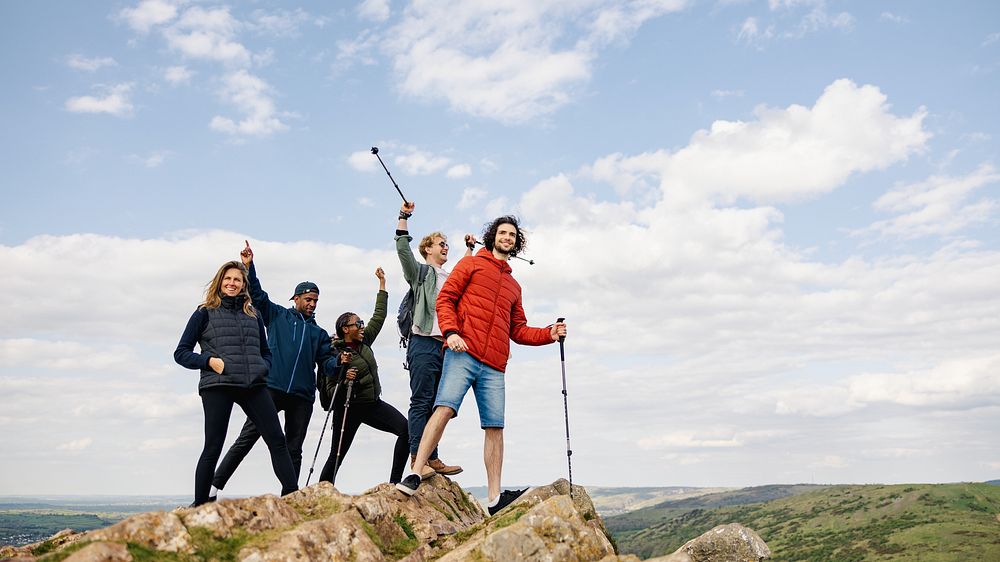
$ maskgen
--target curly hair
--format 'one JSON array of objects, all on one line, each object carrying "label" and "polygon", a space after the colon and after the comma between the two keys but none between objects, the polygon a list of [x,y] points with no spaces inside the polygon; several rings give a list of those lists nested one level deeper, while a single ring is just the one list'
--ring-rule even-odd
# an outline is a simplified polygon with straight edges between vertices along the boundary
[{"label": "curly hair", "polygon": [[512,215],[508,215],[499,217],[490,223],[484,225],[483,242],[487,250],[493,251],[497,233],[499,227],[504,224],[511,224],[516,230],[516,237],[514,247],[509,254],[510,257],[515,257],[526,248],[527,242],[524,231],[520,226],[518,218]]}]

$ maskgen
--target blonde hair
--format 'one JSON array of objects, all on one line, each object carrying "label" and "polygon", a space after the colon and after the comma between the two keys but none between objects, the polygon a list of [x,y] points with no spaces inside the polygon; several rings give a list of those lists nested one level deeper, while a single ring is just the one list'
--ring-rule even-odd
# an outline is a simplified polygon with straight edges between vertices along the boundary
[{"label": "blonde hair", "polygon": [[429,248],[434,244],[434,238],[439,237],[444,241],[447,242],[447,237],[441,232],[435,231],[422,238],[418,248],[422,257],[426,260]]},{"label": "blonde hair", "polygon": [[245,296],[243,307],[243,312],[249,316],[256,317],[256,312],[252,304],[248,291],[249,284],[246,270],[241,262],[233,260],[225,263],[221,266],[213,278],[206,287],[204,302],[199,306],[203,308],[213,309],[221,306],[222,296],[221,285],[226,272],[231,269],[236,269],[240,271],[243,281],[243,285],[240,294]]}]

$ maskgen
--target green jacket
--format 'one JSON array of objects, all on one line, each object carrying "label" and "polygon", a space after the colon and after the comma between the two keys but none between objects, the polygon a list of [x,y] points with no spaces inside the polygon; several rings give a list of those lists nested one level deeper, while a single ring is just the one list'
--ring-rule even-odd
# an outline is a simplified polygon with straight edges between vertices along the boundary
[{"label": "green jacket", "polygon": [[438,290],[437,283],[437,273],[434,267],[429,267],[427,274],[422,284],[417,288],[418,263],[409,245],[413,238],[408,234],[402,234],[395,237],[397,252],[403,271],[404,278],[414,292],[414,299],[413,321],[423,333],[431,333],[435,319],[435,307]]},{"label": "green jacket", "polygon": [[[349,366],[357,369],[357,375],[354,382],[351,403],[372,403],[378,400],[381,393],[381,388],[376,360],[371,346],[374,342],[382,328],[387,314],[388,292],[379,289],[377,295],[374,314],[366,323],[364,329],[364,339],[358,348],[352,350],[352,359]],[[342,351],[349,348],[342,339],[333,338],[332,343],[336,356]],[[329,393],[332,394],[336,385],[337,376],[323,377]],[[346,389],[346,384],[342,384],[338,395],[334,397],[334,404],[343,405]]]}]

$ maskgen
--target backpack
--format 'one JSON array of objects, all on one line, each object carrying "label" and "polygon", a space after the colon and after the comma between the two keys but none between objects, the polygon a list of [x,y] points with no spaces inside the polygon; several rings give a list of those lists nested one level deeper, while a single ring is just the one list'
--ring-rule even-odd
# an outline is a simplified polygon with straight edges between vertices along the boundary
[{"label": "backpack", "polygon": [[[419,288],[423,283],[431,267],[426,264],[418,264],[417,278],[415,284],[411,286],[402,300],[399,307],[397,317],[397,325],[400,336],[400,347],[405,349],[412,333],[413,317],[413,312],[415,305],[415,295],[414,290]],[[408,369],[408,367],[404,362],[404,368]]]}]

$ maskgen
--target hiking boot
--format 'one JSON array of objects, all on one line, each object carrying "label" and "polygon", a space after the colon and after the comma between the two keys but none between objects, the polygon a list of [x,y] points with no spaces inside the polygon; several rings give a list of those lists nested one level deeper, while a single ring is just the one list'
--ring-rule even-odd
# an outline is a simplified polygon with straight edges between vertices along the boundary
[{"label": "hiking boot", "polygon": [[455,475],[463,472],[463,468],[457,465],[451,466],[446,464],[438,458],[439,459],[434,459],[428,460],[427,465],[431,467],[437,474],[441,474],[447,476]]},{"label": "hiking boot", "polygon": [[[431,465],[431,460],[425,464],[420,473],[421,480],[425,480],[437,474],[437,472]],[[411,462],[410,467],[412,471],[415,461],[415,456],[411,456]]]},{"label": "hiking boot", "polygon": [[417,490],[421,482],[421,477],[415,473],[412,473],[404,478],[402,482],[395,484],[396,488],[408,496],[412,496]]},{"label": "hiking boot", "polygon": [[491,517],[509,505],[517,499],[523,494],[529,490],[527,489],[521,489],[523,490],[502,491],[495,505],[490,507],[489,505],[488,510]]}]

